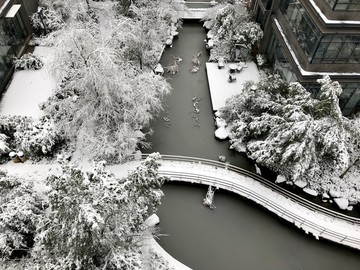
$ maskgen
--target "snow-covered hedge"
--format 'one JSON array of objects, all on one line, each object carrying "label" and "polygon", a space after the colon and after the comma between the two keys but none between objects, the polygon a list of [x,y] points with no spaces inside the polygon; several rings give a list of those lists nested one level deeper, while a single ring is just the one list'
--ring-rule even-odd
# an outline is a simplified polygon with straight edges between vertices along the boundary
[{"label": "snow-covered hedge", "polygon": [[15,68],[15,69],[20,70],[38,70],[42,68],[43,66],[44,65],[42,59],[37,56],[31,53],[26,53],[28,54],[25,54],[19,59],[14,60]]},{"label": "snow-covered hedge", "polygon": [[[65,24],[64,19],[66,19],[68,10],[67,10],[61,5],[59,6],[53,5],[53,10],[43,7],[39,7],[37,11],[30,17],[34,32],[36,36],[41,36],[46,35],[52,32],[62,28]],[[56,1],[59,2],[61,1]],[[56,12],[55,10],[56,7]]]},{"label": "snow-covered hedge", "polygon": [[53,121],[45,117],[44,117],[39,120],[34,122],[31,122],[26,126],[22,129],[18,128],[14,136],[17,143],[17,147],[22,150],[30,156],[34,158],[45,156],[51,156],[58,145],[59,146],[63,141],[62,138],[55,128]]},{"label": "snow-covered hedge", "polygon": [[233,4],[228,3],[216,5],[215,7],[209,9],[206,13],[203,19],[205,21],[204,25],[211,29],[212,38],[214,45],[210,52],[210,61],[216,61],[221,57],[228,61],[233,61],[238,59],[247,60],[257,42],[263,38],[263,32],[261,29],[259,24],[253,21],[245,6],[242,2],[237,2]]},{"label": "snow-covered hedge", "polygon": [[36,195],[33,191],[32,186],[29,181],[26,181],[22,179],[17,179],[7,176],[6,172],[0,170],[0,192],[1,196],[0,227],[0,254],[2,258],[14,258],[26,255],[33,244],[34,235],[36,228],[36,224],[43,211],[42,201]]},{"label": "snow-covered hedge", "polygon": [[[58,147],[63,143],[64,139],[55,128],[52,120],[44,117],[34,122],[30,117],[18,116],[0,116],[0,134],[3,134],[2,139],[0,136],[0,147],[3,146],[0,150],[0,161],[3,161],[9,159],[7,155],[10,149],[17,151],[20,150],[24,151],[26,155],[36,159],[46,156],[51,156]],[[3,147],[4,151],[1,151]]]}]

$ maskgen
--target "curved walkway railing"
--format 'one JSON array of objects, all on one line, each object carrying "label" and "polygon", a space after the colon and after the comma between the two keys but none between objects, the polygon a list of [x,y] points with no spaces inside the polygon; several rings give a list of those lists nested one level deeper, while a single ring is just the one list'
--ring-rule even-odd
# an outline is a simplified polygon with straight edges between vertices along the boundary
[{"label": "curved walkway railing", "polygon": [[[307,232],[311,232],[316,238],[320,237],[340,243],[349,246],[360,249],[360,233],[358,238],[333,231],[317,224],[312,221],[288,211],[286,208],[278,204],[263,197],[256,192],[245,187],[228,180],[201,174],[193,173],[187,173],[175,171],[161,171],[159,172],[163,175],[169,176],[172,180],[177,181],[194,182],[202,184],[211,185],[237,193],[264,206],[281,217],[293,223]],[[163,160],[180,162],[197,163],[218,168],[222,168],[253,179],[260,183],[267,188],[282,195],[287,199],[312,211],[355,225],[360,225],[360,219],[348,216],[326,208],[322,207],[286,190],[264,178],[256,174],[226,163],[199,158],[180,156],[166,155],[162,155]],[[144,159],[148,155],[143,155]]]}]

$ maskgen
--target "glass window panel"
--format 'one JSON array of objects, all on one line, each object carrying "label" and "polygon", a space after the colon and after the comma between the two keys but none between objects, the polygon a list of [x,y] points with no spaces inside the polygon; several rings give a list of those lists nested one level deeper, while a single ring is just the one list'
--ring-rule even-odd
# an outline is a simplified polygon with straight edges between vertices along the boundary
[{"label": "glass window panel", "polygon": [[335,10],[340,11],[342,11],[347,10],[348,4],[338,4],[335,6]]},{"label": "glass window panel", "polygon": [[339,53],[338,58],[341,59],[349,59],[351,57],[352,53],[354,50],[356,46],[356,44],[348,42],[346,43],[344,43]]}]

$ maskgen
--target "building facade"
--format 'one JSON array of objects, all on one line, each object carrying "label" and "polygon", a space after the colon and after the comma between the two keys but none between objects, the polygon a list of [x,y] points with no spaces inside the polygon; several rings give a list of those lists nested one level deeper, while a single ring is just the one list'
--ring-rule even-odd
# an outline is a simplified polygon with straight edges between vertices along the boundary
[{"label": "building facade", "polygon": [[29,15],[36,11],[38,3],[38,0],[0,0],[0,94],[2,94],[12,75],[13,71],[13,67],[12,58],[15,56],[20,57],[25,51],[32,32]]},{"label": "building facade", "polygon": [[264,37],[260,47],[261,51],[267,55],[275,70],[283,76],[288,82],[297,81],[303,84],[315,97],[318,93],[320,85],[316,83],[317,79],[327,74],[342,85],[343,92],[340,98],[340,106],[345,116],[360,111],[360,0],[251,0],[250,7],[256,20],[262,27],[264,31]]}]

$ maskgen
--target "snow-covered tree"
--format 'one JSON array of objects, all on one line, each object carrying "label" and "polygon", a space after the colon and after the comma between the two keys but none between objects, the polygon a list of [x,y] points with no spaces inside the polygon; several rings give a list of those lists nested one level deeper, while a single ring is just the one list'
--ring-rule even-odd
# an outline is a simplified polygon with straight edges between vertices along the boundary
[{"label": "snow-covered tree", "polygon": [[160,188],[166,178],[158,175],[158,165],[159,154],[155,153],[151,155],[134,171],[127,178],[118,179],[112,174],[106,171],[104,162],[97,163],[92,172],[85,172],[78,168],[71,165],[62,159],[62,174],[49,176],[47,180],[52,189],[48,194],[50,206],[49,214],[42,222],[37,235],[36,244],[33,250],[33,256],[41,269],[142,269],[142,259],[140,250],[141,242],[147,234],[144,222],[149,213],[150,207],[155,211],[162,195]]},{"label": "snow-covered tree", "polygon": [[56,48],[57,55],[53,64],[53,74],[56,79],[62,82],[56,93],[44,106],[46,111],[54,121],[58,129],[69,139],[85,146],[84,150],[89,158],[114,160],[122,160],[128,155],[133,152],[144,137],[140,131],[149,121],[152,117],[162,109],[161,99],[170,91],[170,86],[165,79],[154,74],[151,70],[141,71],[138,66],[129,61],[126,55],[131,49],[131,36],[124,25],[133,25],[130,20],[116,20],[104,29],[97,23],[76,23],[57,32],[49,37]]},{"label": "snow-covered tree", "polygon": [[342,91],[340,85],[336,82],[332,82],[328,76],[319,80],[321,87],[319,100],[312,98],[310,93],[298,83],[289,84],[276,75],[272,75],[256,84],[250,82],[246,84],[242,94],[232,97],[220,111],[222,116],[233,127],[231,137],[232,147],[236,149],[242,144],[246,146],[247,155],[258,163],[271,169],[284,176],[290,181],[302,180],[308,182],[310,187],[320,191],[324,189],[324,183],[331,182],[334,176],[339,176],[354,159],[355,155],[351,154],[359,139],[359,131],[354,128],[353,121],[342,116],[338,103],[338,98]]},{"label": "snow-covered tree", "polygon": [[43,207],[42,202],[38,196],[33,192],[32,185],[28,180],[20,179],[16,179],[7,175],[5,171],[0,171],[0,193],[1,197],[0,204],[1,208],[0,213],[0,256],[4,259],[20,257],[26,255],[33,244],[36,225],[43,212]]},{"label": "snow-covered tree", "polygon": [[223,57],[225,60],[232,61],[235,59],[236,50],[240,51],[241,57],[246,60],[255,44],[262,39],[263,33],[259,25],[252,21],[251,17],[247,10],[246,6],[240,1],[233,4],[221,4],[209,9],[203,19],[210,28],[213,35],[214,46],[210,53],[210,60],[218,60],[219,57]]}]

